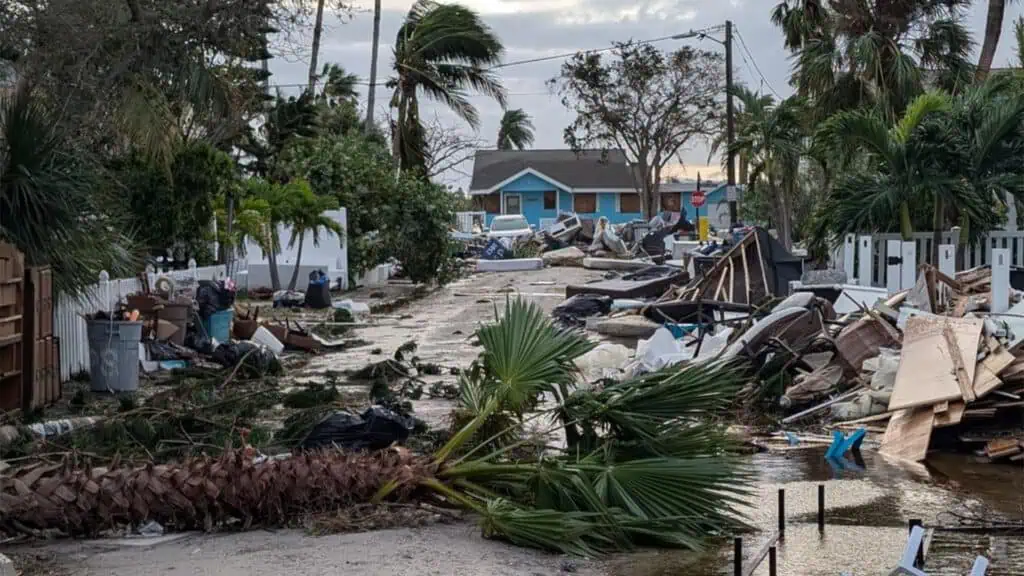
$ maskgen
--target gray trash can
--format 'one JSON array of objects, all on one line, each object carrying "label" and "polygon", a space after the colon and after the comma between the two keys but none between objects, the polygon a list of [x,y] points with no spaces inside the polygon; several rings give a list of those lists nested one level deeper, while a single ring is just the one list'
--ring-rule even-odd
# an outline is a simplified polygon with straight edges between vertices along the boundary
[{"label": "gray trash can", "polygon": [[134,391],[138,388],[139,374],[139,346],[142,336],[143,322],[100,320],[87,320],[87,327],[90,357],[91,390],[98,392],[123,392]]}]

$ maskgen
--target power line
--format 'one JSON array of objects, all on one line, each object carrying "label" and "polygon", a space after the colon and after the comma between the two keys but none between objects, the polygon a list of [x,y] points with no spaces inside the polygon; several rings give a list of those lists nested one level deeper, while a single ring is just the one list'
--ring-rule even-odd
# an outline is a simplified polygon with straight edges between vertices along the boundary
[{"label": "power line", "polygon": [[751,63],[764,84],[768,86],[772,93],[781,100],[782,96],[777,92],[762,72],[757,64],[756,60],[748,48],[742,35],[736,26],[736,34],[740,41],[742,48],[750,58]]},{"label": "power line", "polygon": [[[614,45],[605,48],[582,50],[554,55],[520,60],[497,64],[483,70],[488,71],[510,67],[556,60],[563,60],[581,53],[585,55],[603,53],[618,48]],[[698,36],[704,34],[721,30],[725,26],[717,25],[698,30],[692,30],[684,34],[678,34],[654,38],[635,42],[638,45],[646,45],[676,39],[684,39],[680,37]],[[307,87],[306,83],[300,84],[271,84],[270,87]],[[353,83],[362,86],[370,86],[368,79],[360,78]],[[376,86],[384,86],[387,82],[377,82]]]}]

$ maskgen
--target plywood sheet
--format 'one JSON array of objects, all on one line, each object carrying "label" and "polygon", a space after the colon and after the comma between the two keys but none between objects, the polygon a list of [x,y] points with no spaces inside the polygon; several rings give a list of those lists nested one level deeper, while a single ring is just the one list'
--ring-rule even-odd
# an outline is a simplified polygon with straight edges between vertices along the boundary
[{"label": "plywood sheet", "polygon": [[967,405],[962,401],[953,401],[949,402],[947,410],[934,414],[934,427],[939,428],[953,426],[961,422]]},{"label": "plywood sheet", "polygon": [[973,387],[976,398],[980,399],[994,390],[1002,386],[1003,382],[997,375],[1015,362],[1016,358],[1004,348],[999,346],[980,363],[977,367],[973,383]]},{"label": "plywood sheet", "polygon": [[931,406],[923,407],[897,411],[890,421],[883,437],[880,452],[884,454],[895,458],[917,462],[925,459],[930,441],[935,416]]},{"label": "plywood sheet", "polygon": [[974,319],[926,316],[913,316],[907,320],[900,363],[897,372],[893,393],[890,399],[889,411],[935,404],[944,400],[961,400],[963,397],[943,331],[947,324],[953,329],[966,372],[973,381],[976,365],[977,350],[983,327],[982,319]]}]

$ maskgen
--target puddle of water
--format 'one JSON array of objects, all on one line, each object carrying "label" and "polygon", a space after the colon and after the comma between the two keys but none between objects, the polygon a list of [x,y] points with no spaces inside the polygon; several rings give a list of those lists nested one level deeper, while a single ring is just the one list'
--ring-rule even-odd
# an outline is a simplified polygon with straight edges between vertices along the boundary
[{"label": "puddle of water", "polygon": [[[1009,517],[1024,498],[1024,477],[1016,467],[980,463],[964,455],[943,455],[929,461],[929,467],[905,467],[888,461],[874,452],[863,452],[858,470],[837,469],[825,461],[824,447],[751,455],[751,460],[760,476],[748,512],[752,523],[763,531],[744,536],[744,556],[749,564],[777,525],[777,489],[786,489],[787,532],[778,545],[778,574],[808,576],[836,576],[844,572],[860,575],[889,573],[895,566],[908,535],[907,521],[911,518],[921,518],[927,527],[950,522],[947,512],[958,508],[968,498],[976,499]],[[1024,535],[991,535],[936,531],[926,564],[929,575],[966,574],[977,555],[984,555],[992,561],[988,576],[1024,575]],[[605,573],[617,576],[709,576],[732,575],[732,541],[718,543],[711,552],[701,554],[679,551],[647,551],[608,561]],[[817,525],[817,485],[826,485],[826,529],[820,534]],[[760,576],[768,575],[766,559],[753,574]]]}]

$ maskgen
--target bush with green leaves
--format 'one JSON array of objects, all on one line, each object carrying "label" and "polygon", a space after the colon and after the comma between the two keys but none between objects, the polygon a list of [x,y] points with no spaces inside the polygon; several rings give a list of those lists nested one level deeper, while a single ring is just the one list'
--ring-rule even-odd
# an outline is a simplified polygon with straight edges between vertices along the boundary
[{"label": "bush with green leaves", "polygon": [[334,197],[347,211],[346,239],[348,243],[349,271],[353,278],[390,258],[397,260],[410,278],[417,282],[445,282],[455,277],[454,259],[449,234],[458,198],[444,187],[430,182],[417,172],[405,172],[397,178],[391,154],[375,139],[351,132],[343,135],[323,135],[317,138],[297,139],[287,147],[278,166],[288,177],[306,179],[317,195]]},{"label": "bush with green leaves", "polygon": [[238,181],[239,171],[229,155],[203,142],[189,142],[181,145],[175,150],[169,167],[141,154],[130,154],[112,161],[109,166],[114,187],[127,201],[134,236],[151,256],[166,256],[170,251],[179,260],[194,258],[201,266],[212,262],[217,256],[210,251],[215,199]]},{"label": "bush with green leaves", "polygon": [[381,243],[386,255],[398,261],[407,277],[417,283],[435,282],[443,284],[453,280],[457,274],[454,256],[455,248],[449,234],[451,222],[455,219],[457,197],[443,186],[428,181],[418,174],[403,173],[387,202],[382,208],[382,223],[379,230]]}]

